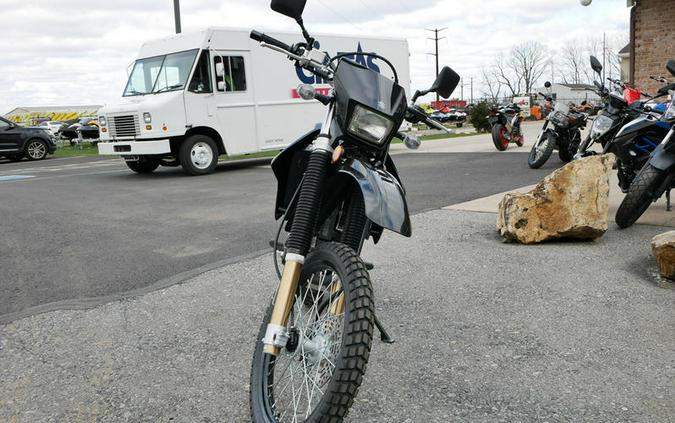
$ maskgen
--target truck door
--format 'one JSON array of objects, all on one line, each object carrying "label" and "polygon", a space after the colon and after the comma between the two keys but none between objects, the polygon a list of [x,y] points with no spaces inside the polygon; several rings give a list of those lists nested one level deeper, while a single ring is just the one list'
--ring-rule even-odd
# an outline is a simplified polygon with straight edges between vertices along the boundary
[{"label": "truck door", "polygon": [[250,53],[243,51],[212,51],[212,63],[215,74],[214,109],[218,123],[218,130],[221,135],[228,155],[234,155],[257,152],[257,142],[255,108],[252,79]]},{"label": "truck door", "polygon": [[214,80],[212,70],[211,59],[209,50],[202,50],[199,55],[196,66],[184,95],[185,101],[185,106],[186,122],[189,127],[199,127],[203,126],[218,130],[219,126],[216,117],[215,109],[216,105],[214,91]]}]

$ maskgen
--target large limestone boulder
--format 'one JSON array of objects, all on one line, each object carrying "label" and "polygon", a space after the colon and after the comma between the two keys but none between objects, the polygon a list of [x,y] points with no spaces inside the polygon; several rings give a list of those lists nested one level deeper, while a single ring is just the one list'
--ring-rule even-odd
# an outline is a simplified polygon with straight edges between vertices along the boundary
[{"label": "large limestone boulder", "polygon": [[657,262],[661,276],[668,279],[675,280],[675,230],[658,235],[653,238],[651,245],[652,245],[652,250]]},{"label": "large limestone boulder", "polygon": [[608,230],[608,203],[610,175],[616,159],[613,154],[593,156],[574,161],[550,174],[531,191],[525,194],[515,193],[506,194],[499,206],[497,229],[506,240],[519,242],[525,244],[531,244],[559,238],[594,239],[603,235]]}]

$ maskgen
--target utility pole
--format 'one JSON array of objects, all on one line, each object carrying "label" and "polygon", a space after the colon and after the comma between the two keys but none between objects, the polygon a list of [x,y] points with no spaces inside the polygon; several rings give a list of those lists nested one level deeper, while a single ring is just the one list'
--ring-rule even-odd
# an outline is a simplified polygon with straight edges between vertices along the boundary
[{"label": "utility pole", "polygon": [[605,79],[606,74],[606,33],[603,33],[603,68],[602,75],[603,85],[606,78]]},{"label": "utility pole", "polygon": [[461,77],[460,80],[460,85],[461,91],[460,100],[463,101],[464,99],[464,88],[463,77]]},{"label": "utility pole", "polygon": [[182,30],[181,29],[181,24],[180,7],[179,0],[174,0],[174,10],[175,24],[175,28],[176,34],[180,34]]},{"label": "utility pole", "polygon": [[[436,73],[436,77],[438,77],[440,69],[439,68],[439,46],[438,42],[446,37],[439,38],[439,33],[447,29],[448,28],[438,28],[434,29],[426,29],[426,31],[434,32],[434,38],[429,38],[430,40],[435,41],[435,53],[429,53],[429,55],[435,56]],[[436,101],[439,102],[440,98],[438,94],[436,94]]]},{"label": "utility pole", "polygon": [[470,78],[471,84],[470,82],[471,90],[470,104],[473,104],[474,100],[473,91],[473,77]]}]

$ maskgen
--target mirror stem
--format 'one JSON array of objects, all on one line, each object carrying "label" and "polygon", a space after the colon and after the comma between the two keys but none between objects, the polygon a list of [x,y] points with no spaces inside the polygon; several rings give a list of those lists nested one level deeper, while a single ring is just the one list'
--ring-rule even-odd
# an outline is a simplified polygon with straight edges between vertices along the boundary
[{"label": "mirror stem", "polygon": [[307,50],[310,51],[314,48],[314,43],[315,41],[310,35],[306,29],[302,17],[301,17],[296,20],[302,31],[303,36],[305,39],[307,43]]}]

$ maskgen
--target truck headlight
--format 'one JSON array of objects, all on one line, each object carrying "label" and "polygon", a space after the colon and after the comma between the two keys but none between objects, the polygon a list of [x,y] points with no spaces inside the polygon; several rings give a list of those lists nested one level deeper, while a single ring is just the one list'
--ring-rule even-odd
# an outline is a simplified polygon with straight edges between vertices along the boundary
[{"label": "truck headlight", "polygon": [[98,121],[99,125],[102,127],[107,126],[107,122],[105,116],[99,116]]},{"label": "truck headlight", "polygon": [[147,112],[144,112],[143,115],[144,122],[147,124],[151,124],[152,122],[152,118],[151,113]]},{"label": "truck headlight", "polygon": [[353,135],[372,143],[381,144],[390,134],[394,127],[394,122],[385,116],[379,114],[356,104],[348,127],[348,131]]}]

